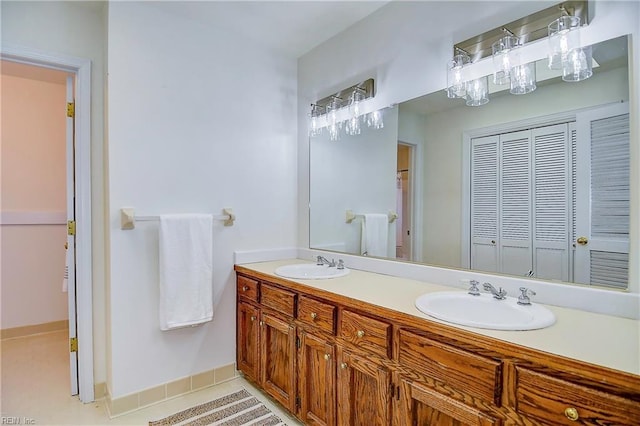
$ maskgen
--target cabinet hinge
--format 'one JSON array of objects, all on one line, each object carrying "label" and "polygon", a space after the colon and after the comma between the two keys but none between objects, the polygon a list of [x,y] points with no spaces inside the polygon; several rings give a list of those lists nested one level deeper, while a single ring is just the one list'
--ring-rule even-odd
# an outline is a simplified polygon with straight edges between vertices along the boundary
[{"label": "cabinet hinge", "polygon": [[77,338],[75,337],[73,337],[69,339],[70,347],[70,352],[77,352],[78,350],[78,345]]},{"label": "cabinet hinge", "polygon": [[390,389],[391,399],[393,399],[395,395],[395,386],[392,382],[390,385]]},{"label": "cabinet hinge", "polygon": [[67,223],[67,227],[68,235],[73,236],[77,235],[76,234],[76,222],[73,220],[69,220]]},{"label": "cabinet hinge", "polygon": [[299,349],[301,348],[301,341],[299,337],[296,337],[296,348]]},{"label": "cabinet hinge", "polygon": [[299,408],[301,405],[301,400],[299,395],[297,395],[295,399],[295,403],[297,408]]},{"label": "cabinet hinge", "polygon": [[75,103],[73,102],[67,102],[66,107],[66,111],[67,117],[72,118],[76,117],[75,116]]}]

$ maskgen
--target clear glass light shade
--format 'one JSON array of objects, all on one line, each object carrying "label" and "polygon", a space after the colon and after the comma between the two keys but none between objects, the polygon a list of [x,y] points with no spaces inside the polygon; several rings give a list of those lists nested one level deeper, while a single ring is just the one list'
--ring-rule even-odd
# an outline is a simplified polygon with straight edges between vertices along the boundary
[{"label": "clear glass light shade", "polygon": [[380,129],[384,128],[384,125],[382,113],[380,110],[375,110],[377,111],[370,112],[367,117],[367,125],[372,128],[376,129]]},{"label": "clear glass light shade", "polygon": [[463,67],[471,62],[470,57],[465,54],[457,54],[452,60],[447,63],[447,87],[446,91],[449,98],[460,98],[466,96],[466,85],[462,73]]},{"label": "clear glass light shade", "polygon": [[510,72],[514,64],[514,51],[519,45],[519,39],[514,36],[505,36],[493,44],[492,47],[494,71],[493,80],[494,84],[499,85],[509,84],[510,79]]},{"label": "clear glass light shade", "polygon": [[580,36],[578,30],[581,24],[580,18],[575,16],[563,16],[548,25],[549,45],[548,65],[550,69],[562,69],[563,65],[569,52],[580,47]]},{"label": "clear glass light shade", "polygon": [[322,116],[323,110],[320,106],[312,104],[312,109],[309,115],[309,136],[313,137],[318,136],[322,133],[323,125],[322,120]]},{"label": "clear glass light shade", "polygon": [[517,95],[525,94],[533,92],[536,88],[536,73],[535,62],[531,62],[526,64],[516,66],[512,68],[510,79],[510,93]]},{"label": "clear glass light shade", "polygon": [[466,87],[466,106],[480,106],[485,104],[489,102],[488,93],[488,75],[474,80],[467,82]]},{"label": "clear glass light shade", "polygon": [[563,72],[562,80],[568,82],[576,82],[584,80],[592,76],[593,75],[592,66],[592,50],[591,46],[586,46],[588,47],[573,49],[568,52],[567,56],[562,68]]},{"label": "clear glass light shade", "polygon": [[338,119],[338,111],[341,107],[340,98],[334,98],[326,107],[327,126],[327,130],[329,134],[330,140],[335,141],[339,139],[343,123]]},{"label": "clear glass light shade", "polygon": [[362,103],[365,98],[363,92],[363,90],[359,88],[355,88],[350,98],[349,103],[349,118],[346,123],[346,133],[349,135],[359,135],[361,132],[361,127]]}]

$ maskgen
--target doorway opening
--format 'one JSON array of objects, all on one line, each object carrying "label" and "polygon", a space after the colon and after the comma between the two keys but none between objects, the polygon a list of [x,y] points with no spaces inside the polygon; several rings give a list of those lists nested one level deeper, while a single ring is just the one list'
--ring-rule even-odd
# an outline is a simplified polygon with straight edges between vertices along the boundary
[{"label": "doorway opening", "polygon": [[414,146],[409,144],[398,142],[397,151],[397,169],[396,182],[397,194],[396,211],[398,215],[396,222],[396,259],[413,260],[413,210],[414,174],[413,168],[414,158]]},{"label": "doorway opening", "polygon": [[[67,185],[67,206],[63,220],[67,229],[68,253],[75,249],[75,255],[69,255],[70,262],[68,282],[69,337],[78,337],[68,342],[71,380],[70,393],[79,395],[80,400],[86,403],[94,400],[93,356],[92,253],[91,206],[91,156],[90,152],[91,132],[91,60],[63,55],[3,43],[0,55],[2,61],[31,66],[38,70],[45,69],[63,72],[67,76],[66,93],[70,95],[70,105],[65,102],[60,106],[65,122],[66,153],[65,153],[67,169],[64,174]],[[63,274],[59,282],[62,286]],[[65,251],[63,242],[61,250]]]}]

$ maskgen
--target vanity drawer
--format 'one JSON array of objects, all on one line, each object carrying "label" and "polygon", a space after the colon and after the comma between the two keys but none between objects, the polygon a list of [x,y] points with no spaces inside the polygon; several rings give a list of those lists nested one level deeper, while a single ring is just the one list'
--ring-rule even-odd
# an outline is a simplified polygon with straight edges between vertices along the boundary
[{"label": "vanity drawer", "polygon": [[475,354],[428,338],[402,329],[399,332],[399,362],[414,369],[419,373],[439,381],[456,390],[499,406],[502,387],[502,363],[491,358]]},{"label": "vanity drawer", "polygon": [[618,425],[640,425],[640,402],[610,394],[520,367],[516,367],[516,408],[518,412],[533,420],[538,420],[544,424],[565,424],[570,425],[579,424]]},{"label": "vanity drawer", "polygon": [[300,294],[298,302],[298,319],[302,322],[317,327],[333,334],[335,329],[335,317],[336,307],[332,305],[318,301]]},{"label": "vanity drawer", "polygon": [[276,287],[263,282],[261,286],[261,301],[262,305],[287,315],[290,316],[294,316],[294,312],[296,295],[295,293],[285,290]]},{"label": "vanity drawer", "polygon": [[347,310],[342,310],[339,336],[357,346],[385,357],[390,357],[391,341],[391,324],[352,312]]},{"label": "vanity drawer", "polygon": [[258,297],[259,281],[243,276],[237,276],[237,293],[240,298],[243,299],[255,302],[258,302]]}]

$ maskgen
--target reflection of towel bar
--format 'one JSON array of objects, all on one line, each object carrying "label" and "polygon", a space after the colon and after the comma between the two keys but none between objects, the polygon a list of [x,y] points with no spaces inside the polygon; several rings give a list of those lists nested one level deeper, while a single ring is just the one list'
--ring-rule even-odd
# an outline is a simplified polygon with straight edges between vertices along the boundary
[{"label": "reflection of towel bar", "polygon": [[[135,216],[134,209],[132,208],[121,208],[121,230],[127,230],[134,229],[136,221],[159,221],[160,217],[158,216]],[[224,226],[233,226],[235,219],[235,215],[231,208],[223,208],[223,215],[212,216],[216,220],[220,220],[224,221]]]},{"label": "reflection of towel bar", "polygon": [[[346,223],[352,223],[353,220],[357,218],[362,218],[365,216],[362,214],[356,214],[351,210],[347,210],[346,213]],[[389,223],[393,223],[397,218],[398,217],[397,213],[390,211],[389,211],[387,215],[389,219]]]}]

